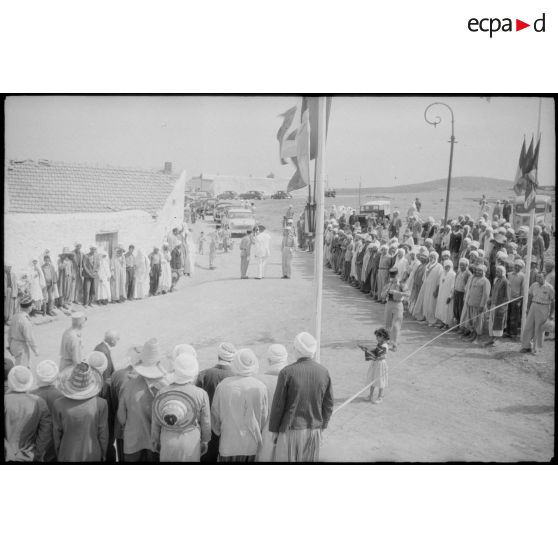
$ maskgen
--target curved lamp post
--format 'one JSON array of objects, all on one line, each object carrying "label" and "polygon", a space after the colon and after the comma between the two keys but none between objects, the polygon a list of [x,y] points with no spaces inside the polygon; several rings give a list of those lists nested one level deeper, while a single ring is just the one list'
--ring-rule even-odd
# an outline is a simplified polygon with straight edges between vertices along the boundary
[{"label": "curved lamp post", "polygon": [[450,191],[454,145],[456,142],[454,134],[454,116],[453,111],[448,104],[441,102],[436,102],[427,106],[424,113],[424,117],[426,122],[436,127],[442,120],[440,116],[436,115],[433,120],[429,120],[427,113],[432,106],[439,105],[446,107],[450,111],[451,117],[451,127],[450,150],[450,155],[447,188],[444,219],[444,224],[448,223],[448,214]]}]

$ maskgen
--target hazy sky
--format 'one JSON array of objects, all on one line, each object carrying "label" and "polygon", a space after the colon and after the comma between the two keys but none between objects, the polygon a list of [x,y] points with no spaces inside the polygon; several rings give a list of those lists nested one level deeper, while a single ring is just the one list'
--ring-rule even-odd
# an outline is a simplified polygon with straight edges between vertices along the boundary
[{"label": "hazy sky", "polygon": [[[278,176],[288,178],[294,173],[292,165],[281,166],[279,159],[276,132],[282,120],[277,116],[296,103],[295,97],[9,97],[6,102],[6,158],[50,159],[60,161],[146,168],[162,168],[164,161],[172,161],[175,168],[185,169],[189,177],[199,173],[265,176],[272,171]],[[357,186],[361,175],[363,186],[387,186],[420,182],[447,176],[449,156],[450,116],[444,107],[435,107],[443,122],[435,128],[425,122],[423,115],[427,104],[436,101],[446,101],[454,110],[456,143],[453,170],[453,176],[483,176],[513,180],[524,133],[530,137],[537,127],[538,98],[492,97],[490,102],[480,98],[378,97],[334,97],[332,105],[327,150],[327,173],[330,185],[336,187]],[[541,126],[542,138],[539,167],[539,182],[545,185],[554,184],[555,168],[554,105],[552,99],[543,99]]]}]

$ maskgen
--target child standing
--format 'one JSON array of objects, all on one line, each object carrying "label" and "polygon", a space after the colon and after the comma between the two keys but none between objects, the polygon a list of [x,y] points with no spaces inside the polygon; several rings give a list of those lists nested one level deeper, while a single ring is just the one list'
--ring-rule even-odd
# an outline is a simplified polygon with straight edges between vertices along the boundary
[{"label": "child standing", "polygon": [[[365,356],[366,360],[371,360],[370,365],[367,371],[365,380],[366,384],[372,383],[369,394],[366,400],[375,403],[382,403],[384,391],[388,384],[388,370],[386,358],[388,350],[388,342],[390,338],[388,331],[384,328],[379,328],[374,332],[377,341],[377,345],[375,349],[371,350],[362,347],[365,352]],[[373,395],[376,387],[378,387],[378,398],[373,402]]]}]

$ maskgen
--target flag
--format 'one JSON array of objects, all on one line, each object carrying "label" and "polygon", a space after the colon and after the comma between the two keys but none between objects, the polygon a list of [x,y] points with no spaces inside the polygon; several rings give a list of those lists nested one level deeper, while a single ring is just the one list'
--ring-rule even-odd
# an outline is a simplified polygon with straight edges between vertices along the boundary
[{"label": "flag", "polygon": [[294,142],[296,133],[296,128],[295,117],[297,114],[298,106],[293,106],[284,113],[278,116],[283,117],[283,122],[277,133],[277,139],[279,143],[279,147],[281,164],[287,164],[287,159],[293,157],[296,153],[296,146]]},{"label": "flag", "polygon": [[[316,158],[317,154],[318,134],[318,97],[303,97],[299,105],[292,107],[279,116],[283,118],[283,122],[277,133],[277,138],[280,145],[280,158],[282,164],[286,164],[288,158],[294,165],[296,170],[288,185],[287,191],[291,191],[302,188],[310,184],[310,161]],[[326,135],[328,126],[331,103],[331,98],[327,98],[326,111]]]},{"label": "flag", "polygon": [[525,138],[524,138],[521,150],[518,166],[514,182],[514,190],[517,195],[521,195],[522,191],[521,188],[520,181],[523,175],[523,171],[522,170],[524,166],[525,160],[526,151],[525,146]]}]

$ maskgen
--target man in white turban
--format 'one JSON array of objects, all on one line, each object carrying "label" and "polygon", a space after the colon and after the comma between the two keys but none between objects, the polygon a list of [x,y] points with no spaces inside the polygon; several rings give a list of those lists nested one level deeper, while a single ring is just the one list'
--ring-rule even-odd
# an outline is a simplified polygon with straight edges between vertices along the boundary
[{"label": "man in white turban", "polygon": [[260,381],[254,377],[259,371],[258,361],[254,353],[249,349],[240,349],[235,354],[232,360],[232,369],[235,375],[224,379],[216,388],[211,410],[211,422],[213,432],[220,437],[219,446],[219,461],[229,463],[246,463],[255,461],[256,455],[262,442],[262,431],[268,417],[268,403],[266,386]]},{"label": "man in white turban", "polygon": [[274,435],[273,440],[275,444],[274,461],[295,462],[318,462],[322,431],[326,429],[333,410],[333,396],[331,380],[328,370],[313,360],[317,347],[317,342],[311,334],[303,332],[297,335],[294,341],[294,347],[296,362],[282,369],[279,375],[270,414],[269,429]]}]

